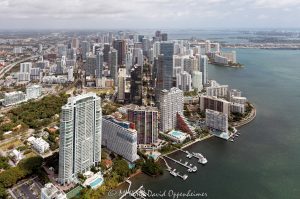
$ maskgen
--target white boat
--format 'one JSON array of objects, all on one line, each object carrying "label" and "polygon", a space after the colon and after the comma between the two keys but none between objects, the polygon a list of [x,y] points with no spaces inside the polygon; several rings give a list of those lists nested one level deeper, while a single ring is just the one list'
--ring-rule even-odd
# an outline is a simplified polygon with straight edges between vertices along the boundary
[{"label": "white boat", "polygon": [[234,142],[234,139],[230,138],[232,139],[229,139],[229,141]]},{"label": "white boat", "polygon": [[206,164],[208,162],[206,158],[200,153],[193,153],[194,156],[199,159],[198,162],[202,164]]},{"label": "white boat", "polygon": [[188,153],[186,157],[188,158],[192,158],[192,154]]},{"label": "white boat", "polygon": [[198,162],[202,164],[206,164],[208,162],[206,158],[199,158]]}]

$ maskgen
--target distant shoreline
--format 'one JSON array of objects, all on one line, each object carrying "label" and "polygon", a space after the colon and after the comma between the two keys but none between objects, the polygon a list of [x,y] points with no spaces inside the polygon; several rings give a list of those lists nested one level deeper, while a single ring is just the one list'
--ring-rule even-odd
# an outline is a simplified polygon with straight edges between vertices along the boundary
[{"label": "distant shoreline", "polygon": [[251,46],[247,47],[243,46],[225,46],[222,48],[235,49],[254,49],[269,50],[300,50],[300,47],[295,48],[291,47],[261,47]]}]

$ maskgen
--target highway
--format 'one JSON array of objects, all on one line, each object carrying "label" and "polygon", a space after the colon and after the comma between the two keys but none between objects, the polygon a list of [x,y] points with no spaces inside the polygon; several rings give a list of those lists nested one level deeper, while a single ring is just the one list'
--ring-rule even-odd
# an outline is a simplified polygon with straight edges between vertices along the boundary
[{"label": "highway", "polygon": [[[41,55],[33,55],[35,56],[31,56],[20,60],[10,64],[6,66],[0,70],[0,79],[3,78],[4,75],[8,72],[15,66],[18,64],[26,61],[32,59],[39,57]],[[56,46],[52,45],[46,50],[45,51],[45,52],[49,52]]]}]

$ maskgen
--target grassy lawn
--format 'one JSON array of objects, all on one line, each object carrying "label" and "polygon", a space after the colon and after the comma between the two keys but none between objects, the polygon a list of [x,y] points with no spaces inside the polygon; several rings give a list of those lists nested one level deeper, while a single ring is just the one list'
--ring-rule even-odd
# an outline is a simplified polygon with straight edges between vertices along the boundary
[{"label": "grassy lawn", "polygon": [[36,152],[32,151],[24,156],[26,157],[26,158],[38,156]]},{"label": "grassy lawn", "polygon": [[100,88],[102,89],[98,88],[100,89],[94,88],[87,88],[86,90],[87,92],[91,92],[95,93],[99,95],[106,94],[106,93],[110,94],[110,95],[114,93],[114,90],[111,88],[102,88],[104,89]]},{"label": "grassy lawn", "polygon": [[16,148],[20,146],[23,146],[24,145],[20,140],[16,139],[14,140],[13,140],[10,142],[3,144],[0,146],[0,150],[5,151],[6,151],[10,148]]}]

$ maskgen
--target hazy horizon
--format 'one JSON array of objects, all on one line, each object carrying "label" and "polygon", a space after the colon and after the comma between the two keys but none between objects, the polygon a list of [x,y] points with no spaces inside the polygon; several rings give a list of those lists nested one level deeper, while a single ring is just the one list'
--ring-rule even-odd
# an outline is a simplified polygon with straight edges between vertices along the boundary
[{"label": "hazy horizon", "polygon": [[0,0],[0,22],[1,30],[25,29],[30,30],[50,30],[57,29],[70,30],[101,29],[105,30],[110,29],[179,29],[183,28],[194,29],[207,29],[211,28],[224,29],[300,29],[300,24],[297,22],[300,17],[300,0],[230,0],[156,0],[129,0],[125,1],[115,0],[106,1],[102,0],[54,0],[50,1],[34,0]]}]

